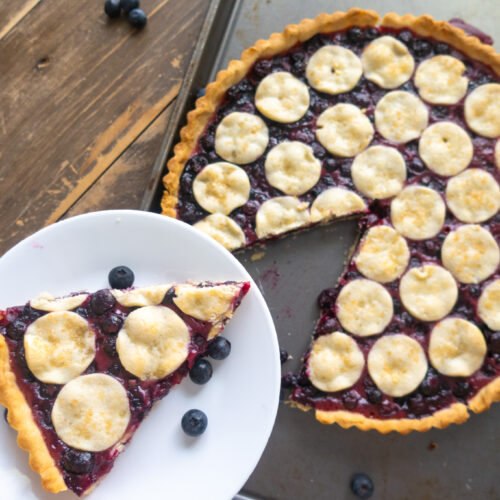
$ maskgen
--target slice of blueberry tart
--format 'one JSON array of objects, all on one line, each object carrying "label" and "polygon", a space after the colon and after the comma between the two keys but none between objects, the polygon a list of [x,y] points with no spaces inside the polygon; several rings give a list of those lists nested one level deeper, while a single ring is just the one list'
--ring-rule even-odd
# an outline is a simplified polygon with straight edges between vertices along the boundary
[{"label": "slice of blueberry tart", "polygon": [[320,295],[321,314],[300,374],[285,377],[284,382],[291,390],[291,403],[303,409],[314,409],[320,422],[403,433],[462,422],[469,417],[468,408],[478,413],[500,398],[500,185],[500,56],[488,45],[451,24],[425,17],[386,15],[381,19],[376,12],[356,9],[307,19],[257,43],[220,73],[189,114],[164,179],[163,213],[194,225],[232,251],[338,218],[359,214],[360,240],[337,285]]},{"label": "slice of blueberry tart", "polygon": [[246,282],[170,284],[128,289],[105,289],[92,293],[78,293],[59,298],[44,294],[20,307],[12,307],[0,312],[0,402],[7,407],[8,422],[18,433],[18,445],[30,453],[30,466],[40,474],[44,488],[55,493],[68,489],[80,496],[89,493],[111,469],[115,460],[153,406],[187,375],[195,362],[205,355],[251,286]]}]

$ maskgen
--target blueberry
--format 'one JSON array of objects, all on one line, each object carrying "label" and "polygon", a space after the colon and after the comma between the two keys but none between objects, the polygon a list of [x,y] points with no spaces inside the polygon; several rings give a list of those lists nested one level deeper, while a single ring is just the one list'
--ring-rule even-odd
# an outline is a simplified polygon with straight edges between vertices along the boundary
[{"label": "blueberry", "polygon": [[369,476],[365,474],[358,473],[353,476],[351,480],[351,489],[355,496],[362,499],[367,499],[372,496],[374,491],[374,487],[373,482]]},{"label": "blueberry", "polygon": [[77,315],[78,314],[84,318],[88,318],[89,311],[88,310],[86,307],[79,307],[74,310],[74,311]]},{"label": "blueberry", "polygon": [[272,68],[272,61],[269,59],[262,59],[254,64],[253,70],[256,76],[260,78],[264,78],[266,76],[271,72]]},{"label": "blueberry", "polygon": [[113,288],[119,289],[123,289],[131,287],[134,281],[134,274],[132,270],[126,266],[121,265],[114,268],[109,272],[108,277],[109,284]]},{"label": "blueberry", "polygon": [[432,46],[430,42],[426,40],[422,39],[418,39],[414,41],[413,49],[416,55],[420,57],[424,57],[430,54],[432,50]]},{"label": "blueberry", "polygon": [[77,474],[85,474],[89,473],[92,469],[94,465],[94,458],[92,454],[88,452],[80,451],[70,449],[64,453],[61,460],[61,464],[63,468],[70,472]]},{"label": "blueberry", "polygon": [[5,422],[9,423],[8,422],[8,410],[6,407],[4,410],[4,418]]},{"label": "blueberry", "polygon": [[371,27],[367,29],[366,29],[364,33],[365,40],[367,41],[371,41],[378,37],[379,35],[379,30],[378,32],[377,28]]},{"label": "blueberry", "polygon": [[186,412],[182,418],[181,424],[184,432],[189,436],[196,437],[201,435],[206,429],[208,421],[205,413],[200,410],[193,409]]},{"label": "blueberry", "polygon": [[440,42],[435,45],[435,49],[434,49],[437,54],[447,54],[450,52],[450,48],[448,44],[441,42]]},{"label": "blueberry", "polygon": [[107,0],[104,4],[104,10],[107,16],[111,18],[115,18],[120,16],[121,11],[120,2],[119,0]]},{"label": "blueberry", "polygon": [[101,315],[115,306],[116,301],[110,291],[105,289],[95,292],[92,296],[90,302],[90,306],[93,312],[97,315]]},{"label": "blueberry", "polygon": [[212,358],[216,360],[222,360],[228,357],[230,353],[231,349],[231,344],[226,338],[219,336],[209,345],[208,350],[208,355]]},{"label": "blueberry", "polygon": [[403,42],[407,44],[408,44],[413,40],[413,36],[411,32],[408,30],[403,30],[398,34],[398,38]]},{"label": "blueberry", "polygon": [[365,391],[366,397],[367,400],[372,404],[379,404],[382,400],[383,396],[381,391],[375,388],[371,387],[366,387]]},{"label": "blueberry", "polygon": [[488,343],[488,348],[494,353],[500,353],[500,332],[496,332],[491,335],[491,336]]},{"label": "blueberry", "polygon": [[201,385],[205,384],[209,381],[212,376],[213,371],[211,363],[207,359],[199,358],[194,364],[189,373],[191,380],[195,383]]},{"label": "blueberry", "polygon": [[14,340],[19,340],[23,335],[26,329],[27,325],[25,322],[20,319],[16,319],[6,327],[6,335],[10,338]]},{"label": "blueberry", "polygon": [[111,314],[102,321],[100,326],[103,332],[107,334],[117,334],[120,329],[123,323],[123,318],[115,314]]},{"label": "blueberry", "polygon": [[136,9],[138,8],[140,4],[139,0],[120,0],[119,4],[121,8],[125,13],[129,13],[131,10]]},{"label": "blueberry", "polygon": [[356,44],[364,40],[363,34],[363,31],[358,27],[351,27],[347,32],[347,38],[351,43]]},{"label": "blueberry", "polygon": [[342,400],[344,405],[346,409],[350,410],[354,410],[357,406],[358,405],[359,397],[358,393],[355,391],[351,391],[344,393],[342,396]]},{"label": "blueberry", "polygon": [[478,298],[481,294],[481,286],[479,285],[470,285],[469,288],[469,295],[474,298]]},{"label": "blueberry", "polygon": [[129,22],[134,28],[141,29],[146,25],[147,21],[147,17],[144,11],[136,8],[130,11],[128,17]]},{"label": "blueberry", "polygon": [[453,390],[453,394],[458,398],[465,398],[470,393],[471,387],[469,383],[465,381],[457,381]]},{"label": "blueberry", "polygon": [[283,348],[280,348],[280,360],[281,364],[283,364],[289,359],[289,355],[287,351]]},{"label": "blueberry", "polygon": [[317,300],[318,302],[318,306],[323,310],[333,308],[337,294],[335,288],[327,288],[320,293]]},{"label": "blueberry", "polygon": [[25,305],[25,306],[22,314],[29,320],[33,321],[37,319],[41,316],[42,316],[43,312],[35,309],[31,307],[29,303]]}]

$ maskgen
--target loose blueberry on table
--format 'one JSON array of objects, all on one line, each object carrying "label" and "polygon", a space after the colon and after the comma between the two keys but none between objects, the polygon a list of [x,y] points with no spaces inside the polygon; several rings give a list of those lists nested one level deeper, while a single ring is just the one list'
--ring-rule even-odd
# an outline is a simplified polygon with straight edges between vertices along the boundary
[{"label": "loose blueberry on table", "polygon": [[[464,422],[471,411],[481,412],[500,397],[500,255],[500,141],[500,65],[488,46],[476,47],[475,42],[450,28],[446,41],[438,24],[425,20],[428,37],[417,33],[423,26],[418,19],[408,25],[394,14],[378,26],[375,14],[352,11],[345,18],[361,20],[360,25],[328,33],[325,27],[341,22],[334,16],[315,19],[317,33],[298,43],[294,33],[313,32],[310,21],[255,47],[207,90],[193,113],[165,178],[164,213],[196,226],[232,251],[335,219],[359,214],[360,240],[337,285],[324,291],[317,299],[321,312],[299,374],[285,376],[283,387],[292,388],[291,403],[302,409],[314,408],[319,421],[403,433]],[[265,57],[250,59],[265,48]],[[210,105],[215,111],[207,118]]]},{"label": "loose blueberry on table", "polygon": [[370,477],[365,474],[359,473],[353,476],[351,480],[351,489],[355,496],[359,498],[364,500],[369,498],[373,495],[374,491],[374,486],[372,481]]},{"label": "loose blueberry on table", "polygon": [[[203,282],[120,289],[104,289],[93,293],[81,292],[59,298],[42,295],[24,306],[12,307],[0,312],[0,368],[6,376],[0,377],[0,401],[8,408],[11,425],[16,428],[25,448],[38,457],[31,465],[42,477],[43,487],[54,492],[70,489],[78,495],[84,494],[110,471],[116,458],[153,406],[189,373],[197,375],[199,383],[208,381],[211,374],[210,363],[203,358],[249,289],[249,282]],[[195,413],[186,430],[193,435],[204,431],[206,419]],[[174,342],[176,349],[169,348]]]}]

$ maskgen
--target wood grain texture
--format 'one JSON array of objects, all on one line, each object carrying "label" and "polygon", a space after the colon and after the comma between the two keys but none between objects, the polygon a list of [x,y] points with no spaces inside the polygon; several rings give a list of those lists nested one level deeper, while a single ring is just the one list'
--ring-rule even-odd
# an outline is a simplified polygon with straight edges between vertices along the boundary
[{"label": "wood grain texture", "polygon": [[0,3],[0,40],[10,31],[43,0],[2,0]]},{"label": "wood grain texture", "polygon": [[0,239],[0,253],[44,225],[54,222],[66,212],[175,98],[208,5],[204,0],[143,0],[142,5],[148,16],[148,24],[142,32],[134,31],[124,19],[110,21],[103,14],[101,2],[68,2],[61,0],[46,0],[36,7],[37,16],[27,15],[0,41],[0,201],[5,230]]},{"label": "wood grain texture", "polygon": [[150,178],[151,168],[159,152],[165,129],[173,107],[172,103],[168,108],[163,111],[157,118],[127,149],[111,166],[81,197],[65,214],[64,218],[99,210],[122,209],[139,209],[143,196]]}]

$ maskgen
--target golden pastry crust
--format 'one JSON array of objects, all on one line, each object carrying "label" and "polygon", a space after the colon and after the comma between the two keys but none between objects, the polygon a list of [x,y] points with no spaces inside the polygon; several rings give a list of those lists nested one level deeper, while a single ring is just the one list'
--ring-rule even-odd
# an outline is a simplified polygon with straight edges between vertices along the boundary
[{"label": "golden pastry crust", "polygon": [[490,407],[492,403],[500,401],[500,378],[496,378],[484,387],[472,398],[468,402],[468,406],[473,412],[478,413],[486,410]]},{"label": "golden pastry crust", "polygon": [[231,86],[239,82],[248,72],[253,64],[259,59],[271,57],[289,49],[297,43],[302,42],[319,33],[326,33],[345,29],[351,26],[381,26],[398,29],[407,28],[422,36],[428,36],[447,43],[462,51],[468,56],[484,63],[500,75],[500,57],[492,46],[484,44],[476,37],[467,35],[465,31],[444,21],[437,21],[428,15],[417,17],[410,15],[399,16],[394,13],[388,13],[380,22],[380,16],[374,11],[354,8],[346,12],[336,12],[332,14],[321,14],[314,19],[305,19],[297,25],[288,25],[282,33],[273,33],[268,40],[258,40],[254,45],[243,52],[240,60],[232,60],[226,69],[219,72],[215,81],[207,85],[205,95],[197,100],[195,109],[188,113],[186,126],[180,130],[181,141],[174,147],[174,155],[168,162],[168,172],[163,179],[165,190],[162,200],[162,214],[177,218],[176,206],[178,199],[179,180],[185,165],[196,145],[196,141],[203,132],[225,93]]},{"label": "golden pastry crust", "polygon": [[15,376],[10,367],[9,354],[5,339],[0,335],[0,403],[7,407],[9,424],[18,432],[17,442],[19,447],[29,452],[29,464],[34,471],[40,474],[43,487],[48,491],[55,493],[66,490],[67,488],[62,475],[58,469],[48,450],[40,431],[32,416],[32,412],[16,382]]},{"label": "golden pastry crust", "polygon": [[229,63],[228,68],[219,72],[215,81],[207,85],[205,95],[197,100],[195,109],[187,114],[187,125],[180,130],[181,141],[174,147],[174,156],[168,161],[168,172],[163,179],[165,190],[162,200],[162,214],[177,218],[176,206],[178,199],[179,180],[185,165],[195,147],[196,142],[205,129],[209,120],[212,116],[227,90],[242,79],[258,59],[271,57],[289,49],[299,42],[303,42],[318,33],[324,33],[342,30],[354,25],[363,27],[376,25],[380,19],[379,15],[374,11],[355,8],[345,12],[336,12],[332,14],[321,14],[314,19],[305,19],[297,25],[288,25],[282,33],[273,33],[268,40],[258,40],[254,45],[243,52],[240,60],[233,60]]}]

